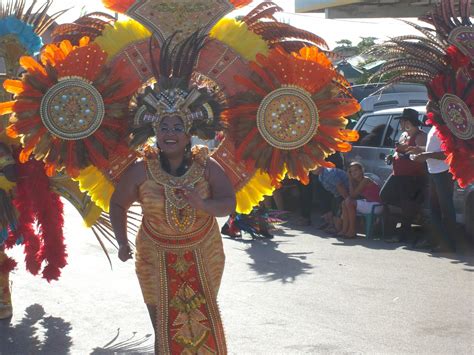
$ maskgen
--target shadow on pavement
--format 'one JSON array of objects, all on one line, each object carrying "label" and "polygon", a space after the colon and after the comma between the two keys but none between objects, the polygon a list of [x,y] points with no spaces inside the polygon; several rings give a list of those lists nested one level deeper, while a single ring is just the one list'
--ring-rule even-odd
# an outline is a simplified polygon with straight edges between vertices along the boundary
[{"label": "shadow on pavement", "polygon": [[280,281],[284,283],[294,282],[298,276],[309,273],[307,272],[314,267],[310,264],[304,261],[307,255],[313,252],[289,253],[285,253],[277,249],[279,244],[269,239],[263,239],[254,241],[242,240],[240,242],[250,243],[250,247],[246,250],[253,262],[250,266],[252,270],[259,274],[264,276],[267,281]]},{"label": "shadow on pavement", "polygon": [[117,329],[117,333],[112,340],[102,347],[95,348],[91,353],[91,355],[103,355],[126,354],[128,355],[133,354],[154,354],[153,338],[151,334],[147,334],[139,339],[134,331],[131,337],[125,340],[121,341],[117,341],[120,336],[120,329],[121,328]]},{"label": "shadow on pavement", "polygon": [[[25,314],[19,323],[12,326],[9,320],[0,321],[0,354],[54,354],[56,355],[69,354],[72,343],[72,339],[69,335],[72,328],[70,323],[65,321],[61,318],[53,317],[44,317],[45,312],[42,306],[38,304],[34,304],[25,309]],[[42,333],[41,339],[37,334]]]},{"label": "shadow on pavement", "polygon": [[[368,240],[360,234],[356,239],[347,239],[336,237],[334,235],[326,233],[312,226],[302,228],[297,226],[288,225],[289,228],[297,229],[299,228],[304,230],[304,233],[311,234],[324,238],[334,239],[333,245],[350,247],[356,245],[376,250],[394,250],[402,248],[410,251],[423,253],[430,257],[449,259],[455,264],[461,264],[466,266],[465,271],[474,272],[474,246],[465,239],[458,240],[458,252],[432,252],[428,249],[414,248],[411,242],[387,242],[391,237],[386,235],[385,239],[376,238]],[[419,240],[424,239],[425,235],[419,231],[417,233]]]}]

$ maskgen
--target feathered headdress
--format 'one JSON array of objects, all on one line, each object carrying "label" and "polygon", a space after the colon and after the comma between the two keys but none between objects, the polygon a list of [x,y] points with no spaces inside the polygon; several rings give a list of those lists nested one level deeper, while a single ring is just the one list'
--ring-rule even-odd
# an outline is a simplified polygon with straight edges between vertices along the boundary
[{"label": "feathered headdress", "polygon": [[47,14],[53,2],[52,0],[48,0],[37,8],[37,0],[33,1],[29,8],[26,8],[26,0],[5,0],[0,5],[0,43],[3,44],[7,39],[2,37],[9,35],[11,39],[15,39],[23,48],[23,53],[26,52],[32,55],[38,53],[42,45],[41,35],[53,24],[55,20],[68,10],[60,11],[50,16]]},{"label": "feathered headdress", "polygon": [[183,119],[186,134],[196,135],[203,139],[213,139],[216,131],[222,129],[219,120],[221,108],[217,100],[213,98],[211,91],[206,86],[198,87],[193,81],[194,67],[200,52],[206,42],[206,36],[196,32],[183,41],[173,45],[175,34],[165,41],[161,49],[159,63],[152,63],[153,72],[157,81],[154,85],[146,87],[143,94],[138,96],[138,108],[134,116],[133,126],[136,128],[133,134],[132,145],[142,143],[153,134],[153,130],[159,125],[163,118],[176,115]]},{"label": "feathered headdress", "polygon": [[391,75],[388,84],[405,81],[422,83],[427,87],[430,102],[427,107],[428,115],[432,122],[438,129],[443,149],[447,155],[447,161],[450,166],[450,170],[461,186],[465,186],[474,180],[474,27],[470,19],[471,5],[469,0],[446,0],[437,5],[431,13],[419,19],[430,24],[432,28],[423,27],[413,23],[407,22],[423,34],[396,37],[380,45],[374,47],[370,52],[374,55],[387,60],[376,76]]},{"label": "feathered headdress", "polygon": [[[36,6],[38,1],[34,0],[28,8],[25,0],[7,0],[0,3],[0,57],[4,59],[5,73],[0,75],[0,102],[8,101],[11,97],[10,94],[6,93],[1,86],[4,80],[16,77],[19,67],[19,58],[25,54],[36,55],[40,50],[43,44],[41,36],[54,22],[64,11],[60,11],[50,16],[47,15],[47,11],[51,8],[52,0],[45,1],[41,6]],[[7,123],[7,118],[3,118],[0,127],[3,129]],[[4,137],[2,137],[3,142],[8,140]]]}]

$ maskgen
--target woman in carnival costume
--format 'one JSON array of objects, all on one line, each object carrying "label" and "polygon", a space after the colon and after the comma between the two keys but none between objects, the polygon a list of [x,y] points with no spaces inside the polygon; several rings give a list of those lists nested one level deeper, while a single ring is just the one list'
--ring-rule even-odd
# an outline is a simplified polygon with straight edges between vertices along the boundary
[{"label": "woman in carnival costume", "polygon": [[151,155],[131,167],[120,179],[111,201],[111,220],[119,247],[119,257],[123,262],[132,257],[127,238],[126,212],[134,201],[140,201],[144,216],[136,242],[136,271],[147,307],[156,332],[156,352],[177,353],[185,349],[224,353],[226,348],[223,330],[217,305],[217,295],[222,277],[225,257],[216,217],[228,216],[235,208],[235,195],[230,181],[219,164],[209,156],[207,147],[197,147],[191,149],[190,139],[193,134],[204,131],[212,137],[219,128],[219,108],[205,89],[189,86],[194,63],[206,38],[196,34],[185,41],[171,48],[173,36],[162,46],[159,64],[159,81],[153,88],[148,87],[138,101],[144,103],[138,110],[135,121],[138,126],[132,143],[138,143],[152,134],[157,138],[158,155]]},{"label": "woman in carnival costume", "polygon": [[[18,201],[18,189],[22,190],[31,180],[23,178],[17,184],[18,176],[25,172],[25,169],[18,169],[17,155],[15,151],[21,143],[17,140],[8,138],[5,134],[5,129],[8,123],[9,115],[0,115],[0,257],[0,319],[11,318],[13,310],[10,289],[10,273],[16,266],[16,262],[5,253],[5,249],[24,242],[26,237],[31,236],[33,230],[32,223],[24,223],[19,225],[19,205],[24,206],[29,202],[22,203]],[[6,1],[0,5],[0,56],[3,60],[4,72],[0,76],[0,83],[17,77],[19,69],[19,60],[22,55],[38,53],[43,44],[41,36],[62,12],[58,12],[50,17],[45,16],[52,3],[48,2],[38,8],[35,1],[27,8],[25,2],[20,0],[13,1]],[[27,267],[30,272],[38,273],[40,269],[36,254],[43,244],[38,238],[36,243],[31,240],[25,247],[25,255],[27,262]],[[62,207],[56,199],[50,211],[57,212],[58,217],[54,224],[61,224],[62,216]],[[12,96],[0,87],[0,103],[6,101]],[[56,278],[56,270],[43,275],[49,280]],[[59,232],[51,237],[56,239],[61,244],[62,234]],[[40,220],[40,225],[46,226],[45,220]],[[46,204],[51,200],[47,198],[42,202]],[[37,249],[33,251],[32,244],[37,245]],[[57,258],[61,259],[62,255],[57,254]],[[25,222],[24,217],[20,222]],[[30,200],[34,200],[33,195]]]},{"label": "woman in carnival costume", "polygon": [[[323,54],[314,47],[296,58],[275,43],[274,53],[265,48],[267,56],[257,55],[259,63],[245,64],[239,73],[219,77],[233,87],[235,95],[228,95],[224,104],[212,95],[211,80],[197,83],[195,74],[204,71],[204,58],[216,57],[215,38],[236,37],[236,29],[263,47],[268,45],[248,29],[251,23],[258,24],[261,17],[273,15],[278,9],[265,4],[246,17],[248,24],[232,20],[216,25],[208,39],[196,33],[176,45],[172,45],[175,34],[163,42],[160,49],[160,60],[154,72],[157,83],[139,96],[131,142],[133,146],[142,144],[150,136],[155,135],[159,152],[157,157],[150,156],[133,166],[120,180],[111,201],[111,218],[120,247],[119,258],[124,261],[132,257],[126,234],[125,212],[134,201],[139,201],[142,206],[144,217],[136,243],[136,270],[144,298],[155,329],[155,349],[157,353],[220,353],[227,353],[222,324],[217,306],[217,296],[224,265],[224,256],[221,237],[214,217],[229,215],[235,208],[233,188],[237,191],[237,212],[249,213],[264,197],[263,189],[269,196],[287,173],[295,178],[306,180],[310,169],[319,164],[326,164],[323,159],[335,149],[346,149],[348,145],[344,140],[357,139],[352,132],[343,130],[345,120],[341,115],[358,109],[357,103],[345,91],[340,77]],[[226,137],[210,159],[205,148],[190,149],[189,137],[194,134],[207,139],[214,137],[214,132],[223,129]],[[235,56],[233,62],[223,53],[219,66],[246,63],[225,47],[224,51]],[[319,93],[322,106],[320,118],[311,95]],[[262,27],[278,27],[279,22],[271,21]],[[258,123],[271,126],[259,131]],[[215,69],[208,69],[211,75],[219,71]],[[309,81],[324,77],[323,82]],[[341,94],[341,98],[334,98],[335,92]],[[274,31],[267,28],[267,37]],[[309,77],[301,76],[307,69]],[[305,47],[296,41],[295,46]]]},{"label": "woman in carnival costume", "polygon": [[[27,9],[24,0],[7,1],[0,8],[0,54],[6,65],[6,76],[0,78],[6,91],[1,90],[0,113],[2,120],[0,139],[2,145],[0,151],[0,191],[1,201],[0,212],[1,244],[0,259],[0,317],[8,318],[12,313],[9,279],[9,273],[17,264],[2,251],[20,243],[24,246],[26,270],[35,275],[40,275],[49,282],[58,279],[67,262],[66,246],[63,233],[63,203],[59,197],[67,199],[80,213],[87,227],[91,227],[100,244],[105,250],[102,239],[112,235],[106,207],[96,195],[93,202],[86,192],[99,191],[103,195],[110,191],[109,182],[103,183],[97,171],[92,168],[87,151],[78,148],[74,139],[61,140],[62,132],[57,130],[51,133],[43,123],[54,120],[46,109],[52,105],[42,98],[60,88],[66,96],[78,87],[65,86],[60,82],[72,72],[57,72],[58,68],[77,67],[77,49],[99,36],[106,27],[111,27],[115,19],[105,14],[95,13],[80,18],[73,23],[59,26],[51,33],[53,44],[43,46],[41,36],[64,10],[47,17],[52,1],[47,1],[36,9],[37,0]],[[115,75],[107,73],[108,77],[116,83],[111,94],[123,88]],[[71,125],[64,127],[68,134],[77,134],[77,125],[73,121]],[[63,102],[65,111],[75,114],[74,103]],[[94,146],[101,152],[108,151],[95,141]],[[88,60],[83,60],[82,70],[89,70]],[[77,173],[88,166],[89,175]],[[120,158],[123,166],[128,161],[126,156]],[[21,80],[16,79],[22,67],[23,71]],[[116,165],[115,172],[121,172],[120,167]],[[61,116],[65,113],[58,109],[57,113]],[[98,134],[111,134],[99,130]],[[138,85],[133,87],[132,94],[136,91]],[[116,105],[120,99],[110,102]],[[88,58],[89,53],[84,53],[83,57]],[[14,100],[6,101],[13,95]],[[127,106],[130,97],[126,97]]]}]

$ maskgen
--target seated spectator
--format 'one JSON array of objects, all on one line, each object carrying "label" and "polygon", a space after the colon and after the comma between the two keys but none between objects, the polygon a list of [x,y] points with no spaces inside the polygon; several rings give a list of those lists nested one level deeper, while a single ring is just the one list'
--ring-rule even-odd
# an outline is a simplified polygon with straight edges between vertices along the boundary
[{"label": "seated spectator", "polygon": [[[356,213],[360,213],[367,214],[371,213],[373,206],[381,203],[379,195],[380,191],[380,187],[372,180],[364,175],[364,169],[361,163],[357,162],[352,162],[349,167],[348,171],[349,175],[349,195],[344,201],[342,205],[342,227],[338,234],[339,237],[348,238],[356,238]],[[374,211],[377,213],[381,213],[382,209],[381,209]]]},{"label": "seated spectator", "polygon": [[382,201],[387,204],[399,207],[402,211],[402,227],[399,235],[389,241],[395,242],[404,241],[408,239],[412,233],[411,225],[414,219],[421,210],[424,197],[423,195],[426,184],[426,166],[424,162],[421,163],[410,160],[409,155],[409,149],[416,147],[423,147],[426,143],[426,134],[420,128],[421,123],[418,118],[419,115],[417,111],[409,108],[403,110],[402,116],[398,117],[403,132],[396,147],[396,152],[391,160],[389,158],[388,162],[393,162],[393,173],[387,180],[382,188],[380,195]]},{"label": "seated spectator", "polygon": [[341,204],[349,195],[349,180],[345,171],[337,168],[329,168],[319,167],[311,173],[319,176],[318,179],[324,189],[331,193],[334,198],[331,207],[331,211],[324,215],[323,217],[328,226],[325,231],[330,233],[334,233],[337,231],[336,227],[340,226],[340,212]]}]

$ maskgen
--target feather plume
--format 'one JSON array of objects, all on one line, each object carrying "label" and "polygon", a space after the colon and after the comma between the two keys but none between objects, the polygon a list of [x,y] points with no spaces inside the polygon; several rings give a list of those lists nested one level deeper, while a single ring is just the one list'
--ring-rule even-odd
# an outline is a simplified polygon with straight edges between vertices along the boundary
[{"label": "feather plume", "polygon": [[283,9],[274,3],[269,1],[261,3],[258,5],[244,17],[242,21],[246,23],[246,24],[250,26],[254,24],[258,21],[265,18],[270,19],[274,19],[273,15],[278,12],[284,11]]},{"label": "feather plume", "polygon": [[111,25],[115,22],[115,18],[109,14],[98,12],[94,12],[81,17],[72,23],[62,24],[56,27],[51,34],[53,42],[60,42],[66,39],[77,45],[80,39],[85,36],[89,37],[92,42],[96,37],[100,36],[102,32],[107,26]]},{"label": "feather plume", "polygon": [[271,21],[261,21],[256,23],[249,27],[253,32],[261,36],[266,40],[274,44],[277,42],[286,40],[287,39],[297,39],[306,41],[317,47],[329,48],[326,42],[320,37],[310,32],[296,28],[288,24],[279,22]]}]

